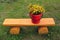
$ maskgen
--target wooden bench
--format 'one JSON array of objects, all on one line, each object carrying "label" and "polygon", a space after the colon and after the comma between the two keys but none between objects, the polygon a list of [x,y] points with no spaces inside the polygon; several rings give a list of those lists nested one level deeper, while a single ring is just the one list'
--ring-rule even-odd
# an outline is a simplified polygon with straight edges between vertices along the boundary
[{"label": "wooden bench", "polygon": [[7,26],[11,26],[11,28],[10,33],[13,34],[19,34],[20,30],[20,26],[27,26],[25,27],[30,26],[38,26],[38,33],[40,34],[44,34],[48,33],[48,29],[47,26],[54,26],[55,24],[54,19],[52,18],[43,18],[41,19],[39,24],[34,24],[30,21],[32,20],[28,18],[26,19],[5,19],[3,23],[3,25],[9,27]]}]

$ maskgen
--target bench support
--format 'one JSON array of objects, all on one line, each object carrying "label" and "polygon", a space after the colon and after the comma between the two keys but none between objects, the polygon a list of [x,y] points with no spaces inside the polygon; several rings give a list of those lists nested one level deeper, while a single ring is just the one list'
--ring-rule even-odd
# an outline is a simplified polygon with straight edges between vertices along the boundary
[{"label": "bench support", "polygon": [[20,28],[21,27],[12,27],[10,30],[10,34],[19,34]]},{"label": "bench support", "polygon": [[41,34],[47,34],[48,33],[48,29],[47,26],[41,26],[43,27],[38,27],[38,33]]}]

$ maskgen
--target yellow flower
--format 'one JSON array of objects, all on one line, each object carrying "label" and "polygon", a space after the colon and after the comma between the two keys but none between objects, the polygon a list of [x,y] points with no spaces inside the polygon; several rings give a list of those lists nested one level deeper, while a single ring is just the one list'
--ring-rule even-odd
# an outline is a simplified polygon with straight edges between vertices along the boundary
[{"label": "yellow flower", "polygon": [[43,13],[44,11],[45,13],[45,9],[41,6],[37,5],[34,5],[30,4],[29,6],[30,12],[34,13],[38,11]]}]

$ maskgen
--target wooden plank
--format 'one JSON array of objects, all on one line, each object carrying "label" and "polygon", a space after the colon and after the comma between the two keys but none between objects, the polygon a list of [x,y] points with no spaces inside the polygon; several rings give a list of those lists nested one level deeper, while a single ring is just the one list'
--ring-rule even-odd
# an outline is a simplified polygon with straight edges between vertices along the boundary
[{"label": "wooden plank", "polygon": [[54,26],[55,24],[54,19],[52,18],[43,18],[41,19],[39,24],[33,24],[31,21],[31,19],[26,18],[28,19],[5,19],[3,23],[4,26]]},{"label": "wooden plank", "polygon": [[12,27],[10,30],[10,34],[19,34],[20,30],[20,27]]}]

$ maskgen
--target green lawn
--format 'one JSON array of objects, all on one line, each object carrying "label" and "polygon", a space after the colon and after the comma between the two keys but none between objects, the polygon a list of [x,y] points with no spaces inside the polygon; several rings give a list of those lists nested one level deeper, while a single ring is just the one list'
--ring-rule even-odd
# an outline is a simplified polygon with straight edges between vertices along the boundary
[{"label": "green lawn", "polygon": [[[0,40],[60,40],[60,0],[15,0],[14,2],[9,0],[6,0],[1,3],[1,0],[0,1]],[[49,33],[45,35],[41,35],[37,33],[37,27],[21,27],[21,33],[18,35],[13,35],[9,34],[9,27],[6,27],[2,25],[3,22],[5,18],[29,18],[28,14],[29,12],[28,13],[28,8],[27,8],[29,4],[32,4],[30,3],[34,4],[38,4],[44,6],[44,7],[46,10],[46,11],[43,15],[44,19],[46,17],[53,17],[55,20],[56,24],[57,25],[53,27],[49,27]]]}]

